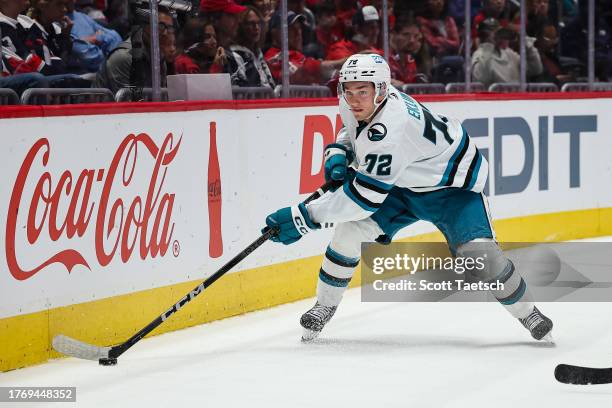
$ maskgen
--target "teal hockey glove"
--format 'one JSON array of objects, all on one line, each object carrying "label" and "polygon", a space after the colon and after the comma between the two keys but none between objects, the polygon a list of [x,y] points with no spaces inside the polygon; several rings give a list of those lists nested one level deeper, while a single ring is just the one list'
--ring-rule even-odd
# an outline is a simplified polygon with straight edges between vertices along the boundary
[{"label": "teal hockey glove", "polygon": [[321,228],[320,224],[314,223],[311,219],[303,202],[295,206],[283,208],[269,215],[266,219],[266,223],[269,228],[278,228],[278,233],[269,239],[275,242],[280,242],[286,245],[292,244],[300,239],[304,235],[314,230]]},{"label": "teal hockey glove", "polygon": [[343,145],[334,143],[327,146],[324,153],[325,164],[324,165],[325,178],[326,182],[332,181],[341,181],[345,179],[347,172],[348,165],[353,161],[353,152],[348,149]]}]

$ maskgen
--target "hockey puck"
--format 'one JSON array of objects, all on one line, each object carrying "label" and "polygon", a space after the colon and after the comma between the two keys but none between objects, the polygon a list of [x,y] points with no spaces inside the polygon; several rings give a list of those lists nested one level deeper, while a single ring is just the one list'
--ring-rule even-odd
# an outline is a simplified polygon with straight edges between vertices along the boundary
[{"label": "hockey puck", "polygon": [[112,366],[117,364],[117,358],[103,358],[99,359],[99,364],[101,365],[108,366]]}]

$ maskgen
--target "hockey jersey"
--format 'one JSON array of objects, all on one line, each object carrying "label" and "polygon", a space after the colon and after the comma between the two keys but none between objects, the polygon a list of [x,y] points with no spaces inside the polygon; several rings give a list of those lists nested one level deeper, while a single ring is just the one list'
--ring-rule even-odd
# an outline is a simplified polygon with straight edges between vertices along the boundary
[{"label": "hockey jersey", "polygon": [[61,36],[61,29],[57,24],[53,25],[54,32],[50,34],[37,22],[21,14],[16,20],[0,13],[1,51],[2,56],[1,69],[1,76],[32,72],[39,72],[45,75],[61,74],[66,72],[66,67],[61,57],[71,50],[72,43],[69,37]]},{"label": "hockey jersey", "polygon": [[0,76],[7,76],[20,73],[37,72],[43,69],[44,65],[44,61],[34,54],[31,54],[24,42],[26,31],[18,21],[0,13],[0,51],[1,55],[0,66],[1,69]]},{"label": "hockey jersey", "polygon": [[345,222],[367,218],[380,208],[387,195],[394,186],[418,192],[425,192],[448,188],[459,188],[482,193],[488,174],[488,163],[470,139],[458,120],[436,114],[409,96],[391,86],[385,104],[367,124],[357,122],[344,98],[340,98],[340,114],[345,125],[338,135],[336,143],[342,144],[355,153],[355,159],[351,165],[356,171],[355,177],[333,192],[329,192],[308,204],[307,208],[314,222]]}]

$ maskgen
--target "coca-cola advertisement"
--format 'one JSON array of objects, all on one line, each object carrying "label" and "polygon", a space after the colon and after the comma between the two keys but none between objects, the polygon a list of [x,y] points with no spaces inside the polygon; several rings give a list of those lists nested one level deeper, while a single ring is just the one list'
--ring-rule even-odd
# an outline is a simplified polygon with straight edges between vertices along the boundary
[{"label": "coca-cola advertisement", "polygon": [[[117,256],[124,263],[128,262],[134,252],[143,260],[166,255],[175,229],[172,219],[175,194],[167,191],[166,176],[179,152],[181,140],[170,133],[164,138],[160,146],[146,133],[127,135],[118,147],[107,168],[88,168],[78,171],[64,170],[58,178],[45,169],[52,157],[51,146],[47,137],[37,140],[27,154],[19,170],[8,207],[5,247],[9,272],[16,280],[25,280],[55,263],[62,264],[70,273],[77,264],[91,270],[90,262],[105,267]],[[79,250],[72,248],[65,249],[39,260],[27,256],[23,259],[18,259],[16,243],[25,239],[34,247],[43,235],[55,244],[63,238],[70,243],[83,237],[91,228],[95,244],[95,259],[87,260]],[[142,174],[146,171],[143,164],[148,159],[154,160],[147,191],[132,193],[139,188],[131,185],[137,172]],[[35,185],[32,197],[24,194],[27,184]],[[25,230],[17,227],[19,221],[25,221]],[[94,182],[102,187],[92,194]]]},{"label": "coca-cola advertisement", "polygon": [[[22,310],[33,311],[52,306],[70,304],[188,280],[207,265],[210,258],[199,247],[209,240],[208,199],[208,168],[209,132],[194,133],[152,118],[150,124],[143,126],[141,120],[126,120],[115,114],[115,122],[94,115],[82,121],[77,117],[37,119],[3,120],[3,130],[17,129],[21,123],[21,135],[2,142],[6,152],[2,152],[3,183],[1,189],[2,230],[3,234],[0,281],[2,296],[0,316],[7,316]],[[221,243],[215,247],[219,257],[223,250]],[[221,183],[219,170],[216,182]]]}]

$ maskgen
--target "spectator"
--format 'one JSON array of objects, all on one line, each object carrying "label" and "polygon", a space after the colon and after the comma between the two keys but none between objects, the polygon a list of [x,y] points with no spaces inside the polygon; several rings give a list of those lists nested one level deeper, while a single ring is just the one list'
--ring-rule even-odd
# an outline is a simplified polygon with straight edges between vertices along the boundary
[{"label": "spectator", "polygon": [[317,49],[310,44],[314,44],[316,40],[315,34],[316,26],[315,14],[305,6],[305,0],[287,0],[287,4],[288,10],[292,11],[297,14],[303,15],[305,19],[302,26],[303,48],[304,53],[310,56],[312,49],[316,50]]},{"label": "spectator", "polygon": [[326,60],[335,60],[348,57],[359,52],[372,53],[383,55],[383,51],[378,48],[378,44],[380,33],[380,20],[377,10],[372,6],[365,6],[356,13],[353,18],[353,25],[355,28],[355,33],[350,40],[341,40],[331,45],[326,56]]},{"label": "spectator", "polygon": [[[487,87],[496,82],[518,82],[520,78],[520,55],[510,48],[510,43],[516,39],[516,32],[507,28],[502,28],[497,20],[490,18],[485,20],[480,24],[479,33],[480,45],[472,57],[472,70],[473,80],[481,82]],[[534,38],[527,36],[526,41],[527,72],[528,78],[539,75],[542,71],[542,64],[538,51],[534,46]]]},{"label": "spectator", "polygon": [[0,76],[0,88],[6,88],[11,89],[16,92],[20,96],[26,90],[30,88],[47,88],[51,87],[51,83],[48,78],[41,74],[36,72],[30,72],[32,73],[15,74],[17,75]]},{"label": "spectator", "polygon": [[27,17],[21,14],[26,11],[30,0],[0,0],[0,30],[2,33],[1,43],[2,59],[2,76],[7,76],[17,74],[44,71],[48,70],[41,58],[34,54],[30,53],[30,49],[26,46],[25,41],[26,29],[20,24],[19,20]]},{"label": "spectator", "polygon": [[[394,14],[394,0],[387,0],[388,18],[389,30],[393,30],[395,23],[396,18]],[[374,6],[378,12],[379,16],[383,16],[383,0],[368,0],[367,4]]]},{"label": "spectator", "polygon": [[94,0],[67,0],[71,3],[73,3],[72,8],[76,8],[80,12],[86,15],[100,24],[108,24],[107,18],[103,11],[96,7]]},{"label": "spectator", "polygon": [[553,82],[560,86],[566,82],[576,81],[573,75],[566,73],[561,66],[557,50],[558,38],[557,30],[554,24],[549,23],[540,28],[535,42],[535,46],[538,50],[541,58],[543,69],[542,73],[535,79],[538,82]]},{"label": "spectator", "polygon": [[[455,19],[456,24],[460,27],[463,27],[465,22],[465,0],[448,0],[448,14]],[[481,0],[472,0],[471,5],[470,16],[474,16],[478,13],[481,8]]]},{"label": "spectator", "polygon": [[[597,0],[595,3],[595,74],[598,79],[602,81],[608,81],[612,76],[612,22],[609,14],[607,11],[611,9],[612,0]],[[588,23],[588,3],[584,1],[578,4],[579,12],[576,18],[569,22],[561,33],[562,41],[562,56],[573,57],[584,63],[587,63],[588,51],[587,43]]]},{"label": "spectator", "polygon": [[[120,89],[126,87],[133,87],[140,88],[152,86],[150,46],[151,42],[151,28],[149,24],[150,15],[148,9],[138,8],[135,12],[135,17],[140,25],[134,31],[128,40],[124,41],[111,53],[106,62],[102,64],[94,82],[96,87],[109,88],[114,94]],[[165,86],[168,67],[173,61],[176,50],[175,28],[172,16],[166,9],[159,7],[159,30],[161,74],[162,86]]]},{"label": "spectator", "polygon": [[329,47],[333,44],[344,39],[344,28],[337,18],[336,13],[336,9],[332,1],[328,0],[320,4],[316,11],[317,26],[316,29],[316,43],[318,47],[317,54],[318,56],[323,57],[327,54]]},{"label": "spectator", "polygon": [[252,7],[248,6],[246,11],[239,15],[239,25],[238,32],[237,43],[229,47],[238,66],[237,75],[238,79],[236,83],[240,86],[262,86],[274,88],[275,84],[270,70],[265,60],[260,46],[261,40],[263,17],[259,11]]},{"label": "spectator", "polygon": [[409,20],[401,19],[397,21],[393,31],[391,41],[394,51],[392,56],[389,61],[391,71],[392,83],[395,86],[399,86],[409,83],[425,83],[430,82],[432,67],[432,59],[429,53],[427,44],[424,41],[423,36],[418,24]]},{"label": "spectator", "polygon": [[[536,37],[541,28],[548,23],[556,21],[557,20],[550,20],[549,15],[549,0],[527,0],[527,15],[526,32],[528,36]],[[520,25],[520,17],[518,22]]]},{"label": "spectator", "polygon": [[217,41],[224,49],[228,49],[234,42],[236,38],[238,30],[238,15],[246,10],[246,7],[237,4],[232,0],[203,0],[200,4],[200,16],[213,22],[217,36]]},{"label": "spectator", "polygon": [[49,73],[49,68],[40,57],[32,53],[25,43],[26,31],[19,21],[30,20],[25,16],[19,14],[27,8],[29,0],[0,0],[0,29],[2,33],[2,57],[0,61],[0,77],[2,77],[2,87],[6,87],[14,90],[20,94],[27,88],[39,88],[73,86],[88,86],[88,84],[74,75],[68,74],[48,76],[43,74]]},{"label": "spectator", "polygon": [[250,0],[242,3],[245,5],[251,5],[259,11],[262,17],[262,27],[261,38],[262,46],[268,34],[269,27],[269,23],[272,17],[274,10],[271,0]]},{"label": "spectator", "polygon": [[70,34],[73,24],[72,20],[67,16],[67,11],[65,0],[30,0],[31,7],[30,12],[30,18],[20,15],[19,22],[26,30],[25,44],[31,51],[43,60],[48,69],[45,74],[61,74],[69,72],[66,62],[72,50],[72,40]]},{"label": "spectator", "polygon": [[268,23],[272,16],[274,11],[271,0],[249,0],[247,1],[243,1],[243,5],[250,5],[259,10],[264,19],[264,23]]},{"label": "spectator", "polygon": [[108,0],[108,5],[105,14],[107,18],[109,28],[114,30],[119,33],[124,40],[129,36],[130,28],[131,27],[128,20],[128,11],[127,2],[124,0]]},{"label": "spectator", "polygon": [[[557,19],[550,19],[550,5],[549,0],[527,0],[527,10],[526,33],[528,36],[535,37],[541,28],[546,24],[554,22],[556,23]],[[513,23],[519,33],[520,28],[520,10],[517,10],[513,19]]]},{"label": "spectator", "polygon": [[[328,61],[323,61],[312,58],[308,58],[301,52],[302,48],[302,24],[305,18],[301,15],[297,15],[293,12],[288,12],[287,23],[289,27],[288,34],[289,61],[290,81],[294,84],[320,84],[328,79],[333,71],[341,67],[346,58]],[[282,63],[280,30],[281,18],[280,13],[275,13],[271,21],[271,28],[272,46],[265,54],[265,59],[272,73],[274,80],[278,83],[282,83]]]},{"label": "spectator", "polygon": [[117,32],[107,29],[95,21],[89,16],[80,12],[75,10],[75,0],[67,0],[68,16],[74,24],[71,31],[71,35],[73,39],[73,47],[68,62],[71,71],[79,73],[92,72],[97,72],[99,68],[111,51],[115,49],[122,41],[121,37]]},{"label": "spectator", "polygon": [[509,25],[508,12],[506,6],[506,0],[482,0],[483,8],[473,19],[472,28],[472,38],[474,40],[474,46],[478,46],[478,29],[481,22],[488,18],[492,18],[496,19],[501,27],[508,27]]},{"label": "spectator", "polygon": [[182,43],[183,51],[175,60],[175,70],[177,74],[219,73],[228,72],[227,63],[227,59],[223,47],[218,46],[214,26],[209,22],[205,22],[199,18],[192,18],[187,21],[183,30],[182,37]]},{"label": "spectator", "polygon": [[358,9],[357,0],[335,0],[336,12],[337,20],[342,26],[344,30],[350,29],[352,26],[352,20]]},{"label": "spectator", "polygon": [[441,57],[447,55],[455,55],[458,53],[460,42],[459,34],[454,19],[447,14],[448,4],[445,0],[427,0],[427,6],[426,13],[422,16],[416,17],[424,37],[433,55],[437,57]]}]

